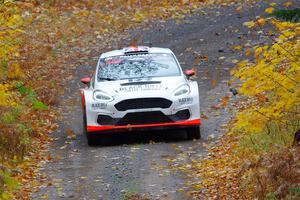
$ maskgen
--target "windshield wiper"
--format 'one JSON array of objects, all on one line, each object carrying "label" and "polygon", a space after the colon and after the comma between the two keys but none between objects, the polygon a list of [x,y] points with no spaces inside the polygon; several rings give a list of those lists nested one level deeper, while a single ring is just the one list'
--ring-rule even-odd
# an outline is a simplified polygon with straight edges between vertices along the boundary
[{"label": "windshield wiper", "polygon": [[103,80],[112,81],[117,79],[108,78],[100,77],[99,80]]},{"label": "windshield wiper", "polygon": [[132,77],[122,78],[119,80],[131,80],[140,79],[144,79],[142,80],[149,78],[146,76],[144,77]]}]

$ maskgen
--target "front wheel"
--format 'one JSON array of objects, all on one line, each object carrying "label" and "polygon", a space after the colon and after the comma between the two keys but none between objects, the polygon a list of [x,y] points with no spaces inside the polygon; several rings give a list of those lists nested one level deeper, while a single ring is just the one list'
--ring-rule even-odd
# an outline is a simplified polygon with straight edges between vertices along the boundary
[{"label": "front wheel", "polygon": [[87,134],[87,123],[86,114],[84,111],[83,118],[83,131],[86,136]]},{"label": "front wheel", "polygon": [[95,139],[91,133],[87,132],[87,124],[86,113],[84,113],[83,116],[83,131],[86,136],[88,145],[90,146],[94,146],[96,144]]},{"label": "front wheel", "polygon": [[96,139],[92,134],[87,132],[86,134],[87,140],[89,146],[93,146],[97,145]]},{"label": "front wheel", "polygon": [[186,128],[187,134],[188,139],[200,139],[201,137],[200,131],[200,127],[195,127],[191,128],[187,128],[187,130]]}]

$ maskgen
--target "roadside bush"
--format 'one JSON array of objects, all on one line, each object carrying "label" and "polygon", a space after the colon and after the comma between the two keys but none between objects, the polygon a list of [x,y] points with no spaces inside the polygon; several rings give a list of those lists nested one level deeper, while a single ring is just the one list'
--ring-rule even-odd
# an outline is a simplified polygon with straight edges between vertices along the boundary
[{"label": "roadside bush", "polygon": [[[240,110],[237,115],[237,119],[232,130],[241,131],[243,135],[239,141],[239,151],[248,153],[247,160],[251,162],[249,169],[244,171],[244,179],[250,181],[242,185],[247,185],[248,189],[253,192],[254,196],[260,199],[269,198],[279,199],[286,198],[297,198],[297,194],[292,194],[289,189],[295,187],[299,187],[300,182],[299,159],[299,147],[292,148],[295,133],[300,127],[300,115],[299,111],[300,105],[300,84],[299,80],[300,74],[299,62],[300,50],[300,41],[297,39],[300,34],[299,23],[294,23],[282,22],[271,18],[267,20],[279,31],[276,41],[271,45],[255,47],[254,63],[247,61],[243,61],[239,63],[232,73],[236,77],[242,81],[242,85],[239,90],[240,94],[248,96],[247,107]],[[285,12],[275,12],[274,15],[293,21],[297,21],[297,17],[288,17],[294,15],[294,12],[283,11]]]},{"label": "roadside bush", "polygon": [[244,183],[251,185],[253,190],[256,197],[260,199],[282,199],[286,198],[291,199],[296,199],[300,197],[300,196],[297,192],[297,187],[299,187],[300,177],[299,169],[300,165],[300,159],[299,157],[300,149],[291,149],[282,147],[278,147],[277,151],[267,154],[262,155],[257,162],[253,162],[249,168],[244,172],[246,177],[250,178]]},{"label": "roadside bush", "polygon": [[28,149],[29,148],[28,139],[29,136],[23,132],[19,130],[18,130],[16,126],[13,126],[16,128],[15,132],[12,126],[0,126],[3,131],[0,137],[0,145],[1,159],[9,162],[12,161],[18,161],[22,160]]},{"label": "roadside bush", "polygon": [[23,22],[20,11],[13,1],[0,2],[0,36],[1,40],[0,45],[0,164],[0,199],[12,199],[11,193],[16,187],[16,183],[9,173],[11,170],[19,165],[32,147],[32,138],[37,136],[36,135],[31,127],[30,117],[29,117],[31,110],[44,110],[48,107],[38,100],[33,90],[29,89],[25,87],[21,88],[15,86],[22,86],[23,73],[19,65],[19,64],[14,61],[19,57],[19,50],[21,42],[20,38],[23,32],[20,28],[21,28]]},{"label": "roadside bush", "polygon": [[[299,199],[300,175],[300,146],[293,145],[295,132],[300,129],[300,66],[300,43],[299,39],[300,33],[300,23],[296,23],[280,21],[273,18],[259,19],[244,24],[253,27],[259,27],[266,23],[272,24],[277,32],[271,44],[253,47],[254,53],[252,58],[239,62],[231,72],[235,79],[240,80],[239,94],[245,97],[239,101],[235,119],[229,124],[230,130],[219,142],[217,146],[210,148],[208,157],[200,162],[195,162],[192,168],[197,169],[197,175],[201,180],[193,184],[195,189],[202,189],[200,193],[204,193],[208,198],[219,199]],[[290,18],[290,12],[279,17],[293,21],[297,18]]]}]

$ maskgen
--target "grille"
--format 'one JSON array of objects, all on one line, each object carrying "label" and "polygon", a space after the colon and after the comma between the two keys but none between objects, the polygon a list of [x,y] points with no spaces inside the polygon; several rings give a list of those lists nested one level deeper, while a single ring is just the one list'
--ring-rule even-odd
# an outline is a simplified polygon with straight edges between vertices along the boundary
[{"label": "grille", "polygon": [[172,102],[169,100],[162,98],[139,98],[135,99],[130,99],[124,100],[120,102],[115,105],[116,109],[120,111],[124,111],[132,109],[136,109],[155,108],[168,108],[171,106]]},{"label": "grille", "polygon": [[163,123],[172,122],[172,121],[169,117],[165,115],[161,112],[159,111],[154,111],[152,112],[146,112],[130,113],[126,114],[123,118],[118,121],[117,125],[129,125],[127,124],[133,125],[144,124],[148,124]]}]

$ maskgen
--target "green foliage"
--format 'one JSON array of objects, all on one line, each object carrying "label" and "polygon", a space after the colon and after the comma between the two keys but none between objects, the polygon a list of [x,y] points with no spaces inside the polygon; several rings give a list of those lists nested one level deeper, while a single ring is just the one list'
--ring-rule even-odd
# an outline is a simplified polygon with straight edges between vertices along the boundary
[{"label": "green foliage", "polygon": [[4,184],[8,185],[6,186],[12,189],[16,188],[17,186],[16,180],[15,182],[12,178],[11,178],[9,173],[7,172],[3,172],[2,175],[3,180]]},{"label": "green foliage", "polygon": [[35,92],[30,88],[25,87],[23,83],[21,82],[17,82],[16,81],[15,86],[19,92],[23,95],[36,96]]},{"label": "green foliage", "polygon": [[22,112],[23,108],[22,106],[18,105],[12,108],[8,111],[4,112],[5,113],[0,114],[0,120],[1,118],[0,122],[6,124],[10,124],[15,123],[20,113]]},{"label": "green foliage", "polygon": [[10,191],[16,189],[18,185],[16,181],[15,181],[11,178],[9,173],[3,170],[0,170],[0,200],[6,200],[10,199],[10,197],[8,193],[5,190],[9,189]]},{"label": "green foliage", "polygon": [[7,113],[2,114],[1,119],[1,123],[10,124],[14,122],[15,122],[15,118],[14,114],[10,112],[5,112]]},{"label": "green foliage", "polygon": [[277,200],[276,195],[275,197],[274,193],[270,193],[266,196],[265,200]]},{"label": "green foliage", "polygon": [[8,200],[9,198],[9,194],[8,196],[7,192],[2,192],[0,198],[0,199],[4,200]]},{"label": "green foliage", "polygon": [[34,103],[36,100],[36,93],[34,92],[30,92],[26,97],[25,99],[27,102]]},{"label": "green foliage", "polygon": [[22,82],[16,82],[15,86],[19,92],[23,95],[27,95],[26,96],[25,100],[33,104],[32,105],[33,109],[38,110],[46,110],[49,108],[44,103],[38,100],[37,99],[37,94],[30,88],[25,87]]},{"label": "green foliage", "polygon": [[297,188],[290,188],[289,191],[293,194],[294,194],[298,197],[300,197],[300,187],[295,187]]},{"label": "green foliage", "polygon": [[19,105],[17,105],[11,109],[11,112],[14,117],[17,118],[19,115],[23,110],[23,106]]},{"label": "green foliage", "polygon": [[32,132],[33,131],[31,127],[27,127],[26,125],[20,123],[19,125],[18,123],[18,131],[23,133],[28,134]]},{"label": "green foliage", "polygon": [[273,12],[272,15],[279,19],[286,20],[284,21],[299,22],[300,20],[300,8],[295,8],[297,9],[289,10],[278,10]]},{"label": "green foliage", "polygon": [[48,105],[47,107],[43,102],[37,100],[33,102],[33,108],[36,110],[47,110],[48,109]]},{"label": "green foliage", "polygon": [[295,132],[295,128],[290,126],[284,127],[280,127],[275,124],[271,122],[264,131],[254,134],[247,134],[242,137],[239,141],[239,145],[242,151],[246,149],[258,155],[260,155],[264,153],[272,153],[273,151],[277,149],[278,145],[281,146],[290,146],[293,142],[293,133]]}]

